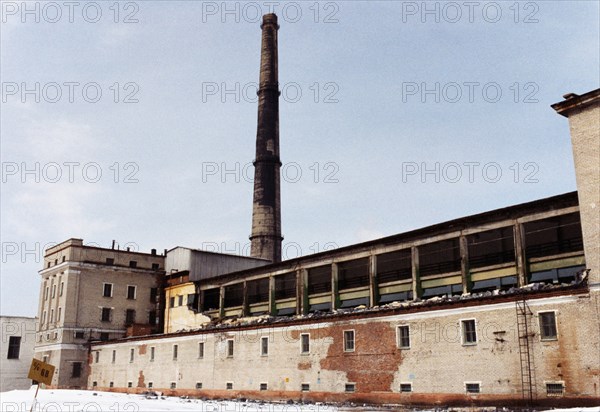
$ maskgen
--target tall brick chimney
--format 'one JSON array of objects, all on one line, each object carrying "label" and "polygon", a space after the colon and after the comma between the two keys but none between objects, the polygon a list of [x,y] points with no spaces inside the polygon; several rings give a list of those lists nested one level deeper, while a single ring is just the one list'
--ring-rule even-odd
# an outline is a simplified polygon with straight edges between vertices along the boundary
[{"label": "tall brick chimney", "polygon": [[279,149],[279,98],[280,94],[278,86],[278,31],[277,16],[273,14],[263,15],[260,75],[258,94],[258,117],[256,147],[253,208],[251,243],[251,256],[267,259],[273,262],[281,262],[281,249],[283,237],[281,235],[280,173],[281,164]]}]

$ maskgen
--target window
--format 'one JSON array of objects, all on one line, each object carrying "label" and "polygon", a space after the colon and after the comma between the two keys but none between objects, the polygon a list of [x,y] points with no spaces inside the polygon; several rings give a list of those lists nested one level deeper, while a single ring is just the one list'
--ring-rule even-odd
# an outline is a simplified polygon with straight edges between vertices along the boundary
[{"label": "window", "polygon": [[48,268],[51,267],[51,262],[48,262],[47,265]]},{"label": "window", "polygon": [[261,340],[261,356],[268,356],[268,350],[269,338],[267,337],[262,337]]},{"label": "window", "polygon": [[471,320],[461,320],[462,331],[463,345],[473,345],[477,343],[476,327],[475,320],[471,318]]},{"label": "window", "polygon": [[480,384],[478,383],[465,383],[465,385],[466,393],[471,394],[476,394],[480,393]]},{"label": "window", "polygon": [[134,348],[131,348],[130,350],[130,354],[129,361],[131,364],[134,360]]},{"label": "window", "polygon": [[[248,304],[252,305],[257,303],[268,302],[269,300],[269,278],[264,278],[262,279],[258,279],[247,282]],[[275,294],[277,300],[277,290]],[[277,280],[276,283],[277,286]]]},{"label": "window", "polygon": [[153,382],[148,382],[148,389],[152,389],[153,387]]},{"label": "window", "polygon": [[157,314],[155,310],[150,310],[148,313],[148,323],[151,325],[156,325],[157,323]]},{"label": "window", "polygon": [[130,261],[129,263],[129,267],[132,268],[136,268],[137,266],[137,261]]},{"label": "window", "polygon": [[198,349],[198,358],[203,358],[204,356],[204,342],[199,342]]},{"label": "window", "polygon": [[71,377],[73,378],[77,378],[81,377],[82,362],[73,362],[72,365],[72,370]]},{"label": "window", "polygon": [[547,396],[560,396],[564,395],[564,384],[560,382],[556,382],[558,383],[546,383],[546,392]]},{"label": "window", "polygon": [[84,339],[85,336],[84,331],[75,331],[74,334],[74,338],[77,339]]},{"label": "window", "polygon": [[309,392],[310,390],[310,384],[306,383],[302,383],[301,386],[301,391],[304,392]]},{"label": "window", "polygon": [[116,360],[116,350],[113,350],[112,352],[112,356],[111,363],[113,363],[114,364]]},{"label": "window", "polygon": [[63,296],[64,288],[64,282],[62,282],[60,283],[59,296]]},{"label": "window", "polygon": [[62,262],[65,262],[66,260],[66,256],[62,256]]},{"label": "window", "polygon": [[277,276],[274,277],[275,285],[275,298],[276,300],[293,298],[296,297],[296,286],[297,288],[296,273],[294,272],[289,273]]},{"label": "window", "polygon": [[154,361],[155,357],[155,347],[150,347],[150,361]]},{"label": "window", "polygon": [[173,346],[173,360],[177,360],[178,358],[178,345],[176,344],[174,345]]},{"label": "window", "polygon": [[47,312],[45,311],[43,311],[41,323],[44,324],[46,320],[46,318]]},{"label": "window", "polygon": [[301,334],[301,353],[302,353],[306,354],[310,352],[310,335],[308,334]]},{"label": "window", "polygon": [[325,265],[320,267],[312,268],[308,269],[308,291],[309,295],[314,294],[324,293],[331,292],[332,286],[331,265]]},{"label": "window", "polygon": [[159,270],[159,264],[157,263],[152,263],[152,267],[151,265],[152,270],[157,271],[155,270]]},{"label": "window", "polygon": [[53,285],[52,288],[52,298],[55,298],[56,294],[56,285]]},{"label": "window", "polygon": [[268,384],[266,383],[260,383],[260,387],[259,385],[260,391],[266,391],[268,388]]},{"label": "window", "polygon": [[60,306],[58,309],[57,318],[57,322],[60,322],[62,313],[62,309]]},{"label": "window", "polygon": [[196,389],[199,390],[197,389],[202,389],[202,384],[201,382],[197,382],[195,386]]},{"label": "window", "polygon": [[113,287],[113,285],[109,283],[104,283],[103,286],[103,296],[106,297],[112,297]]},{"label": "window", "polygon": [[93,381],[92,385],[93,387],[97,387],[97,381]]},{"label": "window", "polygon": [[402,349],[409,349],[410,347],[410,340],[409,327],[408,325],[398,326],[398,347]]},{"label": "window", "polygon": [[20,352],[21,338],[20,336],[10,336],[9,339],[9,343],[7,359],[19,359]]},{"label": "window", "polygon": [[233,383],[231,382],[227,382],[226,385],[226,389],[228,390],[232,390],[233,388]]},{"label": "window", "polygon": [[170,297],[169,303],[169,307],[172,308],[175,306],[175,297]]},{"label": "window", "polygon": [[127,288],[127,299],[136,299],[136,286],[128,285]]},{"label": "window", "polygon": [[51,309],[50,314],[50,323],[53,323],[54,321],[54,309]]},{"label": "window", "polygon": [[109,339],[109,333],[107,332],[101,332],[100,335],[100,340],[103,341],[108,341]]},{"label": "window", "polygon": [[106,322],[111,322],[111,321],[112,315],[111,317],[112,312],[111,308],[102,308],[101,319],[101,321]]},{"label": "window", "polygon": [[106,264],[109,265],[114,265],[114,258],[106,258]]},{"label": "window", "polygon": [[347,330],[349,331],[344,331],[343,335],[344,337],[344,351],[347,352],[353,352],[355,348],[355,334],[353,330]]},{"label": "window", "polygon": [[228,308],[231,307],[235,307],[242,306],[244,298],[244,287],[243,283],[236,283],[238,284],[229,285],[224,287],[224,307]]},{"label": "window", "polygon": [[114,382],[110,381],[112,382],[109,382],[109,388],[113,388],[114,386]]},{"label": "window", "polygon": [[412,383],[401,383],[400,386],[400,392],[405,393],[412,392]]},{"label": "window", "polygon": [[154,287],[150,289],[150,302],[155,303],[156,303],[158,294],[158,289],[155,287]]},{"label": "window", "polygon": [[183,295],[178,295],[178,306],[183,306]]},{"label": "window", "polygon": [[135,310],[131,309],[127,309],[126,312],[126,317],[125,321],[126,325],[132,325],[135,321]]},{"label": "window", "polygon": [[227,357],[233,357],[234,353],[234,341],[233,339],[229,339],[227,342]]},{"label": "window", "polygon": [[540,312],[539,315],[540,335],[542,340],[553,340],[557,339],[557,330],[556,325],[555,312]]},{"label": "window", "polygon": [[47,363],[48,363],[49,357],[48,355],[44,355],[42,358],[42,362]]},{"label": "window", "polygon": [[48,298],[49,292],[49,288],[50,287],[46,286],[44,292],[44,300],[47,300]]},{"label": "window", "polygon": [[127,386],[128,388],[132,388],[133,386],[133,385],[131,381],[128,381]]},{"label": "window", "polygon": [[355,392],[356,388],[356,385],[353,383],[346,383],[345,386],[345,392]]},{"label": "window", "polygon": [[95,363],[99,363],[99,351],[95,351],[94,354],[94,359]]},{"label": "window", "polygon": [[338,263],[338,288],[342,290],[368,286],[369,284],[369,258],[362,258]]}]

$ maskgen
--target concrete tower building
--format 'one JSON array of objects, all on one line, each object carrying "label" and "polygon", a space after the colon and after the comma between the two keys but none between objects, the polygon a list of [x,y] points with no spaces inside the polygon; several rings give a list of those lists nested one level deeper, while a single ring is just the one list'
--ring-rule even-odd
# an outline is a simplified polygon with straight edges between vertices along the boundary
[{"label": "concrete tower building", "polygon": [[281,234],[280,175],[281,164],[279,150],[279,100],[280,92],[278,86],[278,42],[277,38],[278,28],[277,17],[274,13],[263,16],[260,76],[258,94],[258,116],[254,183],[253,208],[251,243],[251,256],[270,260],[273,263],[281,261],[281,247],[283,238]]}]

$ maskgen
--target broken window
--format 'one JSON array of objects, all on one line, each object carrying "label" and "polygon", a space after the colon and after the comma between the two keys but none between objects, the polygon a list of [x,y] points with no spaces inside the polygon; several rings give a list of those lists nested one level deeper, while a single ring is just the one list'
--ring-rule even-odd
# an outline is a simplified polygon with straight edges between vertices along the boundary
[{"label": "broken window", "polygon": [[398,347],[402,349],[409,349],[410,347],[410,340],[409,327],[408,325],[398,326]]},{"label": "broken window", "polygon": [[463,342],[463,345],[469,345],[478,343],[477,342],[476,326],[474,318],[469,320],[465,320],[461,321]]},{"label": "broken window", "polygon": [[525,223],[523,226],[525,235],[526,254],[526,258],[550,256],[563,253],[583,251],[583,244],[581,226],[579,213],[572,213],[570,214],[562,215]]},{"label": "broken window", "polygon": [[276,300],[292,298],[296,298],[296,276],[295,272],[291,272],[283,275],[275,276],[275,298]]},{"label": "broken window", "polygon": [[220,305],[220,288],[214,288],[212,289],[208,289],[203,291],[203,310],[205,311],[218,310]]},{"label": "broken window", "polygon": [[512,226],[477,233],[467,236],[469,263],[469,268],[477,268],[506,263],[515,263],[514,235]]},{"label": "broken window", "polygon": [[253,304],[267,302],[269,301],[269,281],[268,277],[263,279],[258,279],[247,282],[248,303]]},{"label": "broken window", "polygon": [[19,359],[21,342],[21,337],[19,336],[9,336],[9,341],[7,359]]},{"label": "broken window", "polygon": [[461,270],[461,262],[459,240],[458,238],[454,238],[424,245],[418,247],[419,253],[419,272],[421,276],[435,275],[459,271]]},{"label": "broken window", "polygon": [[153,268],[151,269],[155,271],[159,270],[159,264],[157,263],[152,263],[151,268]]},{"label": "broken window", "polygon": [[128,325],[132,325],[135,321],[135,310],[131,309],[127,309],[126,311],[125,324]]},{"label": "broken window", "polygon": [[377,255],[377,279],[380,284],[385,283],[404,280],[412,279],[412,273],[411,250],[408,249],[401,250]]},{"label": "broken window", "polygon": [[338,263],[338,286],[340,290],[364,287],[369,285],[369,258],[362,258]]},{"label": "broken window", "polygon": [[171,382],[170,385],[170,389],[176,389],[176,382]]},{"label": "broken window", "polygon": [[81,377],[82,365],[82,363],[80,362],[73,362],[72,364],[72,368],[71,377],[73,378],[77,378]]},{"label": "broken window", "polygon": [[346,330],[348,331],[344,331],[343,335],[344,339],[344,351],[347,352],[353,352],[355,348],[355,334],[354,330]]},{"label": "broken window", "polygon": [[312,268],[308,270],[308,291],[309,295],[323,293],[331,292],[332,288],[331,281],[331,265],[319,266],[321,267]]},{"label": "broken window", "polygon": [[555,312],[540,312],[539,315],[540,335],[542,340],[553,340],[557,338],[557,332],[556,323]]},{"label": "broken window", "polygon": [[388,303],[396,301],[397,302],[405,301],[413,299],[413,294],[412,290],[407,290],[409,291],[405,291],[394,293],[384,293],[380,294],[379,303],[382,304]]},{"label": "broken window", "polygon": [[188,309],[194,311],[198,311],[198,294],[194,294],[196,293],[192,294],[188,294],[187,297],[187,305]]},{"label": "broken window", "polygon": [[242,306],[243,302],[243,296],[244,290],[243,283],[239,283],[231,285],[225,287],[224,306],[225,308]]}]

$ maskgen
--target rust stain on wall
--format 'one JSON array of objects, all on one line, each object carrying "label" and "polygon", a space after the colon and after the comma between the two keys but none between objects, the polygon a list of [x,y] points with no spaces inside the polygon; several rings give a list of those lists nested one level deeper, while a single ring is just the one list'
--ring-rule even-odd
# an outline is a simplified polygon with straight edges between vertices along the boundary
[{"label": "rust stain on wall", "polygon": [[[326,337],[332,338],[333,343],[329,346],[326,358],[320,361],[321,368],[326,370],[346,372],[348,381],[356,383],[357,392],[365,393],[379,391],[391,391],[395,373],[402,361],[401,351],[396,346],[396,330],[387,323],[372,323],[367,324],[335,325],[321,330],[321,338]],[[355,330],[355,352],[344,352],[344,330]],[[374,335],[378,339],[373,339]]]},{"label": "rust stain on wall", "polygon": [[145,378],[142,370],[140,370],[139,373],[137,387],[144,388],[145,388]]},{"label": "rust stain on wall", "polygon": [[139,355],[143,355],[146,354],[147,349],[147,345],[143,344],[145,345],[140,345],[138,350],[139,354]]},{"label": "rust stain on wall", "polygon": [[301,362],[299,363],[298,364],[298,370],[310,370],[312,366],[313,365],[309,362]]}]

